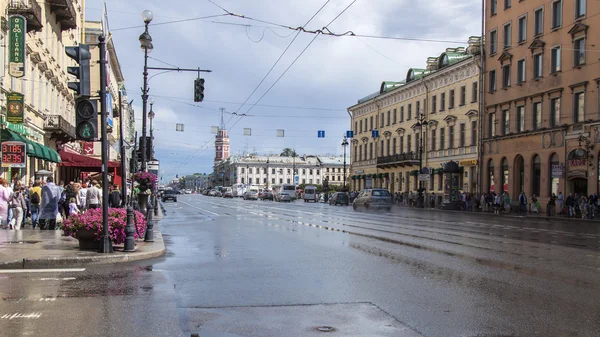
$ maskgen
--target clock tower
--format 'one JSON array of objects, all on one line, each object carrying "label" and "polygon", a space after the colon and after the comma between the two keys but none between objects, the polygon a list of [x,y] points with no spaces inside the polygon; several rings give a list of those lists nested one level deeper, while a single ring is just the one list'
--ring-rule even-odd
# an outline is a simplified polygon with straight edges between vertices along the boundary
[{"label": "clock tower", "polygon": [[230,154],[230,147],[228,135],[226,130],[220,129],[216,135],[215,146],[215,164],[228,159]]}]

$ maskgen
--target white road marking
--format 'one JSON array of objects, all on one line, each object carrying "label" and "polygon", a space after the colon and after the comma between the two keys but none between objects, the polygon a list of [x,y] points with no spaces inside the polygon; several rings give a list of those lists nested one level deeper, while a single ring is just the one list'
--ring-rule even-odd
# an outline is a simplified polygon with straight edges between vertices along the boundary
[{"label": "white road marking", "polygon": [[54,297],[49,297],[45,298],[40,298],[39,301],[42,302],[52,302],[56,301],[56,298]]},{"label": "white road marking", "polygon": [[17,318],[22,318],[37,319],[41,317],[42,313],[37,313],[35,312],[30,314],[26,314],[18,313],[19,312],[12,314],[5,314],[0,317],[2,319],[6,319],[11,320]]},{"label": "white road marking", "polygon": [[215,216],[220,216],[219,214],[212,212],[196,206],[189,204],[190,203],[180,202],[182,203],[196,209],[206,212]]},{"label": "white road marking", "polygon": [[45,281],[50,281],[48,280],[57,281],[61,280],[65,281],[72,280],[76,280],[76,278],[72,277],[68,277],[66,278],[41,278],[38,280]]},{"label": "white road marking", "polygon": [[63,269],[12,269],[0,270],[0,274],[15,273],[50,273],[71,272],[82,272],[86,270],[85,268],[67,268]]}]

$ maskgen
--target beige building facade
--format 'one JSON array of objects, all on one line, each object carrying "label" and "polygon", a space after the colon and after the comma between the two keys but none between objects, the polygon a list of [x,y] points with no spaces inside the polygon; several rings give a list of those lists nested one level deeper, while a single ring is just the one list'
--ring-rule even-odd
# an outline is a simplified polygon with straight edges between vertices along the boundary
[{"label": "beige building facade", "polygon": [[410,69],[405,80],[398,82],[383,82],[379,92],[363,99],[349,109],[354,137],[351,143],[351,156],[350,185],[353,190],[378,187],[387,188],[391,193],[416,191],[419,187],[419,167],[429,168],[429,178],[423,181],[423,186],[427,191],[442,195],[444,189],[443,168],[448,161],[453,160],[459,163],[462,171],[460,185],[462,190],[475,193],[477,189],[478,166],[479,108],[479,68],[480,38],[471,37],[468,47],[448,48],[438,56],[427,58],[427,67],[422,69]]},{"label": "beige building facade", "polygon": [[485,24],[486,36],[485,80],[486,86],[483,137],[483,187],[485,191],[509,192],[514,201],[523,190],[529,199],[534,195],[538,197],[543,211],[550,196],[559,192],[587,195],[597,192],[599,183],[600,105],[599,87],[600,79],[600,63],[596,49],[600,42],[600,35],[595,18],[600,12],[600,1],[571,0],[539,1],[487,1]]}]

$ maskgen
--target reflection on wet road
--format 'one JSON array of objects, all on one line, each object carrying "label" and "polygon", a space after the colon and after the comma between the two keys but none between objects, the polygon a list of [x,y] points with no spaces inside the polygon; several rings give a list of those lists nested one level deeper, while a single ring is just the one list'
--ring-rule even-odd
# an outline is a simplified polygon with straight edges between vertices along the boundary
[{"label": "reflection on wet road", "polygon": [[186,195],[179,197],[179,203],[165,203],[167,214],[160,226],[169,251],[164,258],[151,261],[105,266],[89,266],[84,270],[59,270],[48,273],[0,273],[0,327],[1,335],[73,336],[187,336],[197,332],[202,336],[318,336],[323,334],[319,328],[333,328],[338,335],[463,337],[468,336],[598,336],[600,304],[600,272],[599,225],[406,209],[396,209],[389,213],[356,212],[349,207],[307,203],[280,203]]}]

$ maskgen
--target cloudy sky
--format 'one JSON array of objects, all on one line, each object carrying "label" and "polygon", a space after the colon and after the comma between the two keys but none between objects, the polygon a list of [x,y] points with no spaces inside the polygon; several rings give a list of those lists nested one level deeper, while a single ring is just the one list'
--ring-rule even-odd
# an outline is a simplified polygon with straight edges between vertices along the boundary
[{"label": "cloudy sky", "polygon": [[[464,45],[470,35],[480,35],[481,0],[357,0],[327,28],[335,34],[351,31],[358,35],[388,38],[319,36],[313,41],[315,34],[294,31],[277,25],[315,30],[325,27],[354,0],[293,0],[289,1],[259,0],[174,0],[167,1],[106,0],[110,27],[126,82],[129,99],[133,99],[138,127],[141,131],[141,96],[143,58],[138,39],[143,30],[142,11],[147,8],[155,14],[150,28],[154,49],[150,55],[149,66],[211,69],[212,73],[201,75],[206,79],[205,102],[193,103],[193,85],[196,73],[163,73],[151,71],[149,84],[156,114],[154,122],[156,155],[160,159],[163,182],[184,174],[211,172],[214,158],[214,138],[210,127],[220,125],[220,108],[224,108],[226,127],[230,136],[232,154],[255,152],[261,154],[280,153],[284,147],[295,148],[299,154],[343,154],[341,143],[346,130],[350,128],[350,119],[346,110],[360,98],[377,91],[382,81],[398,81],[404,79],[409,67],[424,67],[427,56],[438,56],[445,48]],[[86,5],[86,20],[100,20],[104,0],[87,0]],[[184,123],[185,132],[176,132],[176,123]],[[317,138],[317,130],[326,130],[325,139]],[[447,42],[416,41],[397,38],[438,40]],[[285,137],[276,137],[278,128],[285,130]],[[252,136],[243,136],[244,127],[252,130]],[[247,17],[227,16],[226,11]],[[242,119],[231,113],[248,114]],[[266,78],[267,72],[281,59]]]}]

